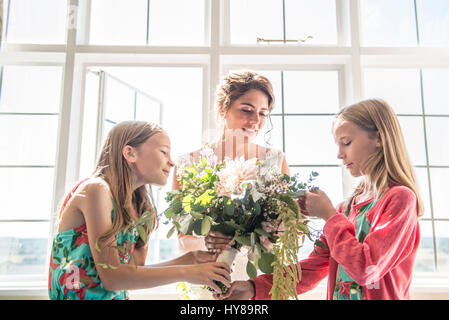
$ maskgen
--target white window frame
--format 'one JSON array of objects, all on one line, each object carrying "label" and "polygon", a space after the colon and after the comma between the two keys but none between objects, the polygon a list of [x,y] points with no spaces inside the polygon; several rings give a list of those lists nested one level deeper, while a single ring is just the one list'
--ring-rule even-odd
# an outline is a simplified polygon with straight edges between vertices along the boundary
[{"label": "white window frame", "polygon": [[[200,67],[203,71],[203,115],[202,126],[203,132],[214,128],[214,90],[222,76],[230,69],[237,67],[247,67],[260,70],[265,69],[299,70],[319,68],[339,70],[340,100],[341,107],[363,99],[363,84],[362,69],[366,67],[392,66],[413,67],[419,68],[434,67],[444,68],[449,67],[449,48],[398,47],[360,47],[360,0],[336,0],[338,37],[338,46],[229,45],[229,0],[205,0],[206,12],[205,45],[200,47],[152,46],[101,46],[82,44],[88,43],[90,0],[67,0],[69,8],[78,8],[77,12],[80,17],[78,28],[71,28],[69,23],[66,32],[67,43],[63,45],[39,45],[3,43],[0,55],[0,63],[6,65],[60,65],[64,66],[58,134],[57,159],[55,165],[54,193],[52,206],[53,212],[58,212],[58,201],[79,177],[79,169],[83,120],[83,103],[85,87],[85,76],[88,68],[95,66],[146,66]],[[12,277],[6,282],[0,282],[0,296],[14,296],[47,295],[46,275],[40,278]],[[414,280],[411,291],[431,293],[449,293],[449,279],[436,279],[430,275]],[[354,181],[351,177],[343,175],[343,197],[348,195]],[[173,286],[167,286],[167,290],[147,290],[152,294],[165,294],[169,297],[173,297]],[[321,285],[318,290],[324,295],[325,288]]]}]

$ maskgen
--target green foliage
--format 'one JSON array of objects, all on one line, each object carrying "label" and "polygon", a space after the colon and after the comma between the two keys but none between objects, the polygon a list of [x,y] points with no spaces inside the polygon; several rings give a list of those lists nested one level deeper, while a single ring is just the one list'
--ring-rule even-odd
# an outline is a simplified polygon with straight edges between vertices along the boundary
[{"label": "green foliage", "polygon": [[246,269],[248,276],[252,279],[256,278],[257,276],[257,270],[253,263],[250,261],[248,261],[247,264]]}]

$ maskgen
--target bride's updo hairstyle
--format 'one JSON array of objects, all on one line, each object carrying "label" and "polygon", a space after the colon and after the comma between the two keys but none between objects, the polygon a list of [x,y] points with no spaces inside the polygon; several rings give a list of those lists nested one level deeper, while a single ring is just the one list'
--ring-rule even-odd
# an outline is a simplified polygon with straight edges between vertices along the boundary
[{"label": "bride's updo hairstyle", "polygon": [[225,117],[232,103],[249,91],[254,89],[262,92],[268,97],[268,106],[270,113],[273,107],[274,99],[273,88],[271,82],[265,77],[253,71],[237,71],[229,74],[223,78],[221,84],[217,86],[215,104],[215,109],[219,123]]}]

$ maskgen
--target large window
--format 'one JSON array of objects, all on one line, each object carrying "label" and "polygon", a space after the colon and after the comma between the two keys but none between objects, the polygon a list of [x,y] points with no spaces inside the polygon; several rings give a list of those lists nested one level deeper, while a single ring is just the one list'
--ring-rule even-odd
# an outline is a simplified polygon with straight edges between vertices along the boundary
[{"label": "large window", "polygon": [[45,271],[48,234],[53,193],[53,178],[55,173],[56,145],[57,138],[62,68],[57,66],[3,65],[1,69],[0,126],[0,147],[3,151],[0,161],[0,191],[2,195],[0,206],[0,276],[11,275],[26,275],[41,274]]},{"label": "large window", "polygon": [[[449,214],[444,201],[449,185],[449,146],[448,142],[449,108],[449,2],[445,0],[169,0],[3,0],[3,25],[0,58],[0,146],[3,151],[0,163],[0,286],[8,281],[10,287],[27,279],[41,280],[40,285],[45,288],[49,245],[55,232],[55,217],[62,199],[75,182],[92,173],[101,143],[112,125],[127,118],[159,122],[171,136],[173,158],[198,148],[206,140],[208,131],[216,128],[213,102],[215,90],[221,76],[232,70],[250,68],[267,76],[274,83],[276,102],[271,118],[258,141],[283,151],[292,173],[306,175],[313,170],[321,173],[315,183],[329,194],[335,205],[349,195],[356,182],[340,164],[331,131],[332,120],[340,108],[364,98],[379,97],[390,103],[399,116],[409,153],[415,167],[426,212],[420,221],[422,239],[415,268],[415,277],[430,287],[430,278],[447,280],[449,268]],[[175,237],[166,240],[167,227],[160,223],[160,230],[152,235],[148,262],[158,262],[178,255]],[[153,190],[160,214],[165,208],[164,195],[171,187],[171,177],[166,187]],[[303,257],[312,249],[307,242],[301,253]],[[319,230],[324,224],[317,220],[313,223]]]}]

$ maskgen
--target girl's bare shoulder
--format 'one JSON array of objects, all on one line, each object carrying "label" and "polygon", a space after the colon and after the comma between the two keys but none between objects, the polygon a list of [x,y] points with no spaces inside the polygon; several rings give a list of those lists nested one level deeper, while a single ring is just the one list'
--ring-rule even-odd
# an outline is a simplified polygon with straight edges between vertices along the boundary
[{"label": "girl's bare shoulder", "polygon": [[99,177],[92,177],[80,185],[75,195],[79,202],[82,204],[95,202],[100,203],[106,202],[110,202],[111,197],[111,193],[109,185],[106,181]]}]

